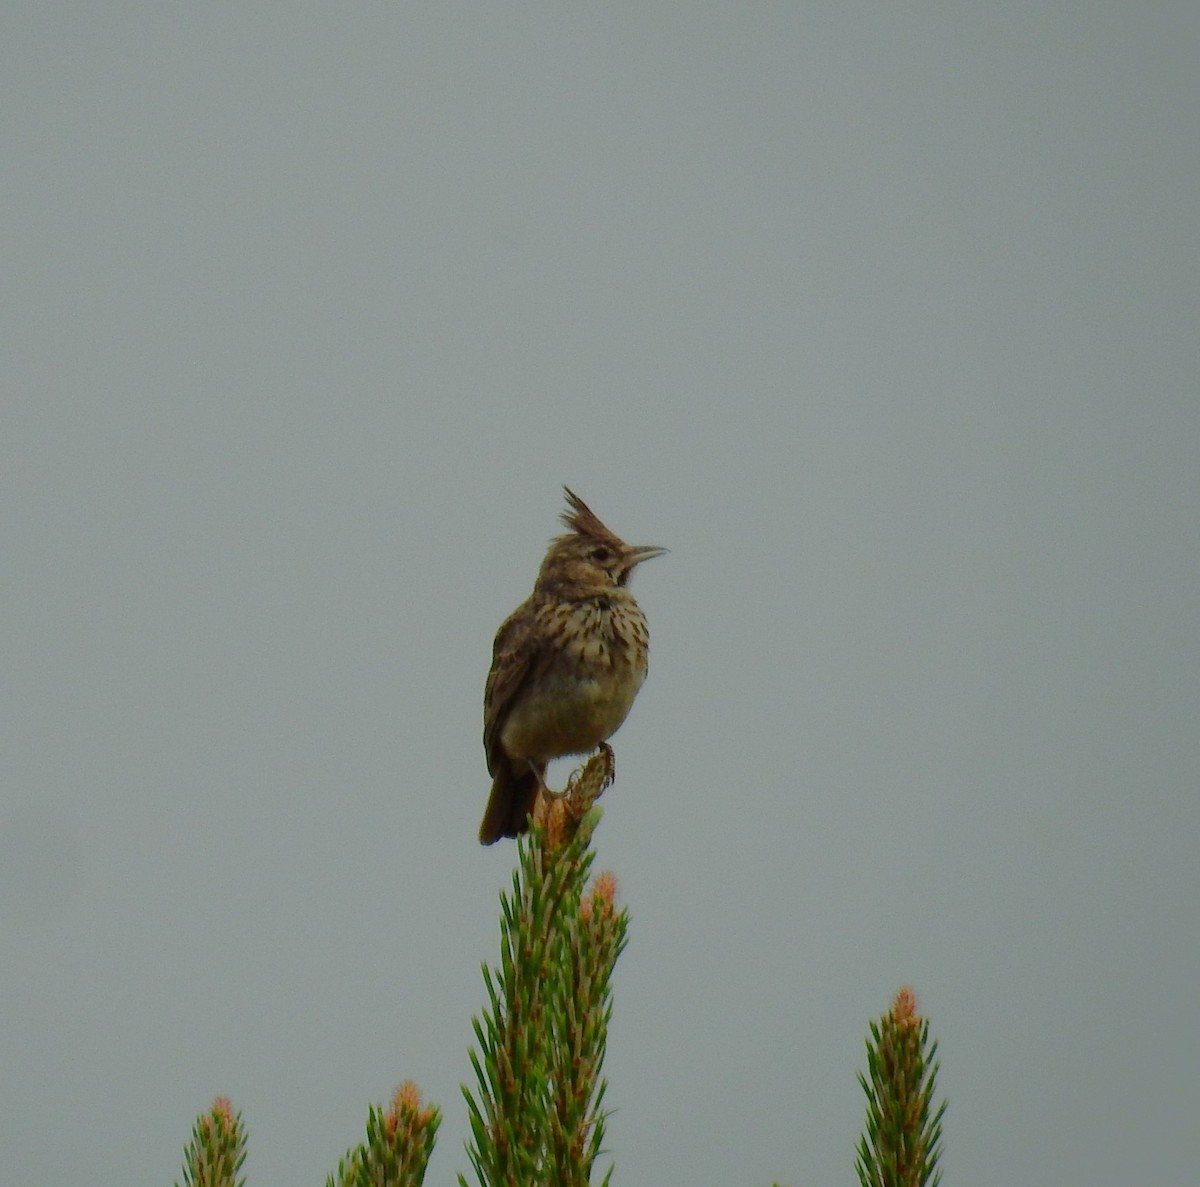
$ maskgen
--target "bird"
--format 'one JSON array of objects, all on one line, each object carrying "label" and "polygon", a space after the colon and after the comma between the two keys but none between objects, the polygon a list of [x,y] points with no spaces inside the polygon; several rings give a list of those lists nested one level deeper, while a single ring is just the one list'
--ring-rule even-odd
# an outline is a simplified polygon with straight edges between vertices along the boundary
[{"label": "bird", "polygon": [[483,741],[492,787],[478,837],[483,846],[525,832],[539,791],[544,791],[548,761],[564,756],[587,753],[604,745],[624,721],[647,675],[649,637],[645,616],[628,587],[631,574],[640,563],[668,552],[659,546],[630,546],[613,533],[569,487],[563,486],[568,508],[559,516],[568,532],[551,540],[530,596],[504,621],[495,637],[492,662],[485,686]]}]

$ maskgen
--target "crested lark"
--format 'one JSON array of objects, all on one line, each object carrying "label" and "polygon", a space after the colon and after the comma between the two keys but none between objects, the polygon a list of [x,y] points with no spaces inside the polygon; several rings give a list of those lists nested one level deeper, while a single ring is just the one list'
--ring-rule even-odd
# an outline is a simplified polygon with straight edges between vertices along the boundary
[{"label": "crested lark", "polygon": [[524,832],[550,759],[595,750],[623,723],[648,671],[648,629],[643,613],[626,585],[635,566],[667,550],[651,546],[630,546],[614,535],[570,489],[563,487],[570,507],[560,517],[570,532],[553,540],[543,561],[531,596],[503,623],[495,639],[492,665],[486,682],[484,706],[484,744],[493,784],[479,836],[483,845]]}]

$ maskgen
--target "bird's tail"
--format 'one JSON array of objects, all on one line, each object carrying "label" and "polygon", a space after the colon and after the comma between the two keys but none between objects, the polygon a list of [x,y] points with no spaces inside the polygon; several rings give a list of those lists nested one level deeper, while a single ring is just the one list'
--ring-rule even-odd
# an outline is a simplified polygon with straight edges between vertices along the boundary
[{"label": "bird's tail", "polygon": [[523,763],[517,769],[502,759],[497,767],[491,791],[479,833],[480,844],[490,845],[502,837],[515,837],[527,831],[527,818],[532,813],[538,791],[544,779],[545,764],[539,764],[535,767]]}]

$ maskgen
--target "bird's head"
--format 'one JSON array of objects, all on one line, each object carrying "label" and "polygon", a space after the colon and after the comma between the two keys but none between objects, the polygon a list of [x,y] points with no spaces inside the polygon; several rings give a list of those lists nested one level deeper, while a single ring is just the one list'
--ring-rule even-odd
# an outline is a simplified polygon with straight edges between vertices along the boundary
[{"label": "bird's head", "polygon": [[612,533],[574,492],[564,486],[568,507],[560,517],[570,532],[553,540],[539,572],[538,588],[552,587],[590,595],[599,594],[625,586],[634,568],[643,561],[665,554],[667,549],[655,546],[630,546]]}]

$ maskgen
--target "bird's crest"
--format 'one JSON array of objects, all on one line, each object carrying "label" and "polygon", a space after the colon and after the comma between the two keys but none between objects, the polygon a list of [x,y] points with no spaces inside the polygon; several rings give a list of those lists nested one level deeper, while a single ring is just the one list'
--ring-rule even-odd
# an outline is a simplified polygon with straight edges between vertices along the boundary
[{"label": "bird's crest", "polygon": [[602,538],[620,543],[619,538],[606,527],[584,502],[568,487],[563,487],[570,508],[562,512],[560,518],[564,525],[572,531],[580,535]]}]

